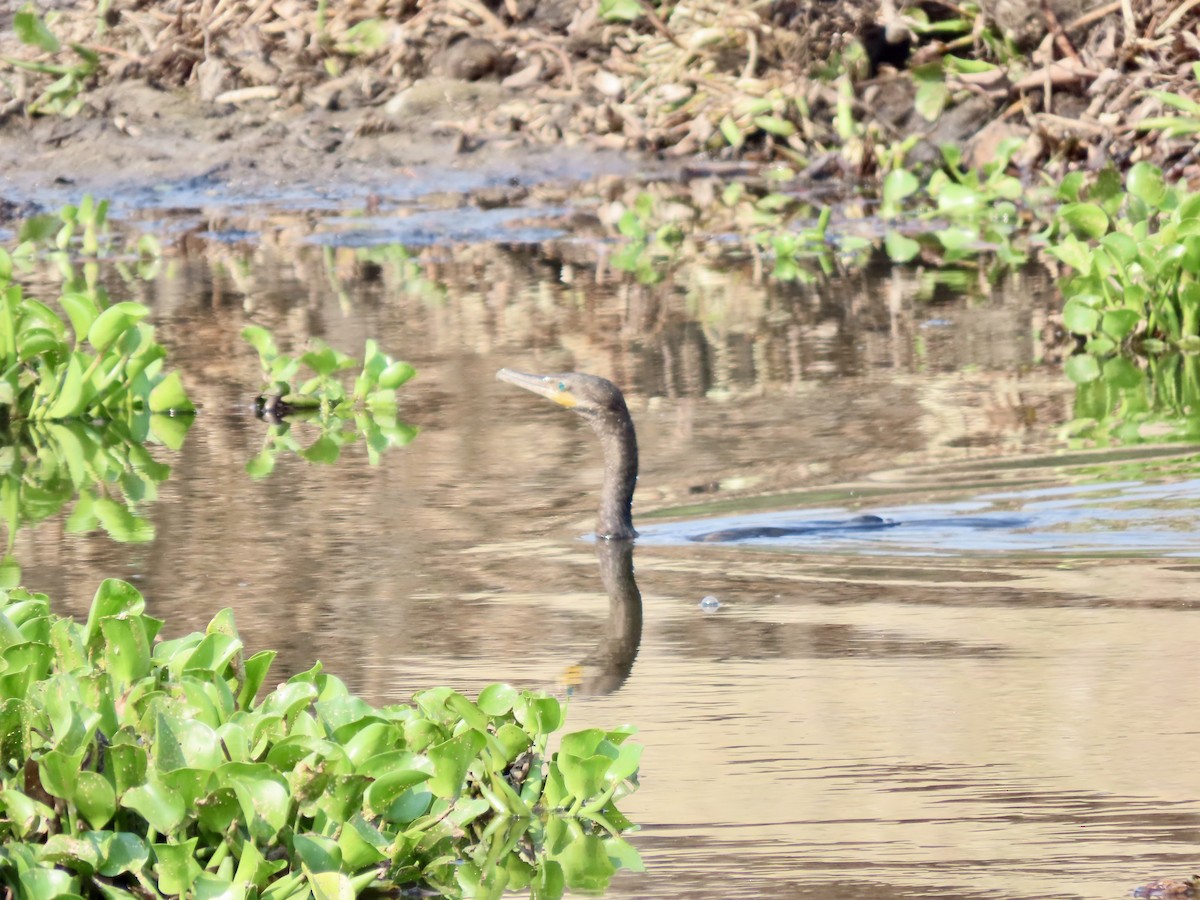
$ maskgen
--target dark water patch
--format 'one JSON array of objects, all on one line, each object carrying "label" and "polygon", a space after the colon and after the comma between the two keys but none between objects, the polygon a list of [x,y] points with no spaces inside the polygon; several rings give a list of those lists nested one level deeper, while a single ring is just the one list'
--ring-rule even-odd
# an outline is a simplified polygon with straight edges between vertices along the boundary
[{"label": "dark water patch", "polygon": [[[451,243],[503,242],[507,244],[535,244],[564,235],[564,229],[529,223],[532,217],[529,209],[481,209],[467,204],[454,209],[413,209],[402,217],[365,216],[361,218],[328,217],[323,220],[321,228],[311,238],[312,242],[319,245],[355,248],[401,244],[411,248]],[[566,210],[560,207],[542,207],[535,212],[543,220],[565,215]]]}]

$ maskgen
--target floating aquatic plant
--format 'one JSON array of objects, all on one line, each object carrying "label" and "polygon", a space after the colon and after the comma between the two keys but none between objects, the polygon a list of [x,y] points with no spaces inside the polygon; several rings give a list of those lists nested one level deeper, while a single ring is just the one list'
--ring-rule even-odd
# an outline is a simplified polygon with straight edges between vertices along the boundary
[{"label": "floating aquatic plant", "polygon": [[[257,479],[270,474],[280,453],[294,453],[313,463],[335,463],[343,446],[361,439],[365,442],[371,464],[378,464],[382,453],[393,446],[406,446],[418,434],[416,429],[398,418],[396,391],[417,373],[412,366],[382,353],[374,340],[367,340],[362,363],[316,339],[311,348],[297,358],[281,352],[269,331],[258,326],[248,326],[241,334],[257,350],[269,388],[256,400],[257,413],[272,424],[262,451],[248,463],[247,470]],[[314,424],[318,436],[305,448],[292,433],[293,423]],[[349,390],[340,378],[342,373],[359,370]],[[300,383],[295,381],[303,366],[315,373]]]},{"label": "floating aquatic plant", "polygon": [[557,753],[548,749],[550,735],[562,726],[564,709],[554,697],[492,684],[473,701],[446,687],[417,693],[413,705],[372,707],[317,665],[261,695],[275,652],[246,653],[228,609],[217,614],[204,633],[157,641],[163,622],[145,614],[144,598],[126,582],[103,581],[84,624],[53,614],[47,597],[18,589],[0,592],[0,883],[10,894],[34,900],[91,897],[113,900],[169,896],[282,900],[286,898],[351,898],[366,890],[420,888],[445,896],[496,897],[506,889],[531,888],[541,897],[559,897],[567,887],[601,889],[618,867],[639,867],[637,852],[618,835],[630,826],[615,805],[637,787],[640,746],[627,741],[632,729],[593,729],[563,736]]}]

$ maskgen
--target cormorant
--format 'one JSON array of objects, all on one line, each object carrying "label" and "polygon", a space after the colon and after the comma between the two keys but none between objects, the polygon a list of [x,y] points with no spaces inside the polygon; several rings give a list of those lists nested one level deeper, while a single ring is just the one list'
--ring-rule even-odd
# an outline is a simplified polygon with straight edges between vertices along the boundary
[{"label": "cormorant", "polygon": [[505,368],[497,372],[497,378],[543,396],[583,417],[589,423],[601,441],[605,470],[601,491],[596,535],[607,540],[629,540],[638,536],[632,525],[631,505],[638,471],[638,454],[634,426],[622,393],[613,383],[600,377],[581,373],[568,373],[549,375],[526,374]]},{"label": "cormorant", "polygon": [[[632,525],[631,507],[638,471],[638,453],[634,426],[622,392],[612,382],[597,376],[580,373],[564,373],[548,375],[525,374],[506,368],[497,372],[497,378],[540,395],[582,416],[597,434],[602,446],[605,469],[600,498],[596,536],[609,540],[630,540],[638,536]],[[716,542],[886,528],[898,523],[871,514],[840,521],[818,521],[795,526],[758,526],[738,527],[689,536],[691,541]]]}]

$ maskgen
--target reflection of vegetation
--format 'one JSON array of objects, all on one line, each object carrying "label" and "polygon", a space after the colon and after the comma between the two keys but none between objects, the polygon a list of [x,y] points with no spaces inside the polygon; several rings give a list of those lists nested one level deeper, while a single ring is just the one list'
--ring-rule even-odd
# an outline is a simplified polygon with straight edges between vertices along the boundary
[{"label": "reflection of vegetation", "polygon": [[350,303],[347,281],[339,269],[346,253],[352,255],[355,273],[371,273],[372,277],[379,277],[386,286],[389,295],[414,296],[432,302],[442,302],[445,292],[444,286],[428,277],[421,262],[403,245],[394,243],[350,249],[328,246],[322,247],[326,276],[343,309],[349,309]]},{"label": "reflection of vegetation", "polygon": [[651,224],[654,213],[654,201],[650,195],[644,193],[639,196],[631,208],[625,211],[618,222],[618,230],[626,240],[625,245],[612,255],[611,262],[615,269],[632,272],[640,283],[650,284],[662,281],[663,271],[671,265],[681,242],[683,233],[679,225],[673,222],[657,225]]},{"label": "reflection of vegetation", "polygon": [[659,282],[669,271],[689,261],[698,243],[718,240],[727,253],[769,251],[774,261],[770,276],[782,281],[810,282],[839,268],[863,269],[881,249],[892,261],[984,268],[992,275],[1024,265],[1029,259],[1030,221],[1036,217],[1050,221],[1052,195],[1048,189],[1030,190],[1006,171],[1022,143],[1012,139],[1001,144],[994,159],[979,171],[964,168],[958,148],[943,147],[944,165],[925,180],[903,168],[893,169],[884,180],[878,201],[843,200],[833,207],[813,203],[795,192],[796,172],[782,165],[769,169],[761,183],[733,182],[711,203],[664,185],[644,189],[616,218],[615,227],[624,242],[613,257],[614,267],[633,272],[641,283]]},{"label": "reflection of vegetation", "polygon": [[[10,585],[19,580],[19,567],[11,555],[18,529],[45,520],[76,500],[66,525],[68,532],[88,532],[100,527],[118,541],[139,542],[153,540],[154,526],[136,512],[140,504],[155,499],[157,486],[169,475],[169,467],[154,460],[143,444],[152,439],[177,450],[191,422],[192,406],[176,373],[163,373],[164,348],[154,340],[154,329],[142,321],[150,310],[135,302],[112,302],[99,282],[98,256],[107,245],[106,204],[88,199],[29,225],[27,239],[11,255],[0,248],[0,456],[0,509],[7,532],[3,582]],[[16,275],[32,270],[39,247],[49,246],[63,286],[53,307],[26,294]],[[77,244],[90,259],[78,274],[66,252]]]},{"label": "reflection of vegetation", "polygon": [[74,499],[76,503],[64,526],[69,533],[86,533],[100,527],[118,542],[145,542],[154,539],[154,526],[137,512],[139,505],[156,500],[158,486],[170,475],[170,467],[154,460],[143,444],[152,437],[174,449],[180,447],[192,418],[144,415],[135,422],[136,432],[125,431],[124,426],[112,425],[102,429],[83,422],[37,422],[9,432],[0,443],[0,512],[7,530],[7,549],[11,554],[17,531],[57,514]]},{"label": "reflection of vegetation", "polygon": [[0,799],[7,813],[1,823],[0,882],[11,895],[27,897],[98,896],[117,898],[172,896],[263,898],[353,897],[366,890],[413,890],[447,896],[497,897],[507,889],[532,888],[539,897],[561,897],[565,888],[601,890],[618,866],[638,867],[637,852],[617,835],[630,825],[614,805],[636,788],[641,746],[627,742],[631,729],[564,734],[558,752],[547,752],[548,737],[563,724],[563,708],[551,697],[492,684],[473,702],[446,687],[417,694],[414,705],[373,708],[316,665],[255,701],[275,654],[271,650],[246,657],[229,609],[218,613],[204,633],[154,643],[163,622],[145,615],[143,599],[131,585],[111,580],[101,584],[85,625],[52,615],[47,597],[18,590],[0,592],[0,742],[7,765],[0,774]]},{"label": "reflection of vegetation", "polygon": [[[416,429],[398,419],[396,411],[396,390],[416,374],[412,366],[381,353],[374,341],[367,340],[363,363],[316,340],[313,348],[296,358],[280,352],[268,330],[250,325],[242,334],[257,350],[270,388],[257,400],[256,411],[273,425],[263,451],[246,465],[248,472],[258,479],[272,472],[279,452],[294,453],[313,463],[333,463],[339,458],[343,445],[364,439],[372,466],[389,447],[407,445],[416,435]],[[318,438],[305,449],[291,435],[291,420],[308,422],[318,427]],[[360,370],[349,393],[338,376],[355,368]],[[293,384],[302,365],[312,370],[314,375],[293,388]]]},{"label": "reflection of vegetation", "polygon": [[1117,356],[1100,363],[1090,356],[1073,357],[1096,366],[1095,375],[1077,386],[1073,420],[1068,427],[1068,434],[1106,446],[1114,443],[1129,444],[1170,441],[1200,442],[1200,356],[1172,354],[1165,356],[1148,358],[1142,368],[1126,357]]}]

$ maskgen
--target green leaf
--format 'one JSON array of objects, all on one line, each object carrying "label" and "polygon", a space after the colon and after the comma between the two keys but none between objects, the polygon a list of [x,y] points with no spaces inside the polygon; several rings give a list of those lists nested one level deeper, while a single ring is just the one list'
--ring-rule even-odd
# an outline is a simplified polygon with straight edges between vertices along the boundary
[{"label": "green leaf", "polygon": [[190,415],[173,416],[164,414],[155,414],[150,417],[150,434],[165,447],[171,450],[179,450],[182,446],[187,433],[194,421],[194,417]]},{"label": "green leaf", "polygon": [[60,388],[51,404],[46,416],[51,419],[67,419],[78,415],[85,410],[88,400],[83,379],[84,367],[81,353],[73,353],[67,365],[67,369]]},{"label": "green leaf", "polygon": [[1073,298],[1064,306],[1063,322],[1068,331],[1074,334],[1089,335],[1096,331],[1101,320],[1100,312],[1078,299]]},{"label": "green leaf", "polygon": [[184,389],[178,371],[172,371],[151,391],[149,402],[149,409],[155,413],[188,413],[196,411]]},{"label": "green leaf", "polygon": [[1087,275],[1092,271],[1093,263],[1093,255],[1091,249],[1072,234],[1068,234],[1061,242],[1049,248],[1050,253],[1063,262],[1075,269],[1082,275]]},{"label": "green leaf", "polygon": [[130,301],[126,301],[115,304],[102,312],[91,325],[87,337],[88,342],[98,351],[102,352],[107,349],[130,328],[134,326],[149,314],[149,309],[141,304]]},{"label": "green leaf", "polygon": [[342,855],[340,847],[335,841],[320,835],[309,833],[297,833],[292,837],[293,848],[301,863],[313,873],[338,872],[342,865]]},{"label": "green leaf", "polygon": [[160,833],[169,834],[183,822],[186,814],[183,798],[154,779],[144,784],[127,790],[121,798],[120,805],[137,813],[153,828]]},{"label": "green leaf", "polygon": [[116,813],[117,805],[116,795],[108,779],[95,771],[80,771],[78,777],[73,801],[92,829],[98,830],[104,827]]},{"label": "green leaf", "polygon": [[98,498],[93,505],[93,510],[102,528],[116,541],[126,543],[146,543],[154,540],[155,528],[151,522],[133,513],[130,509],[114,500],[107,498]]},{"label": "green leaf", "polygon": [[722,135],[730,146],[736,149],[740,149],[743,145],[745,141],[744,135],[731,116],[727,114],[721,119],[718,127]]},{"label": "green leaf", "polygon": [[983,196],[976,190],[959,184],[951,183],[946,185],[938,194],[937,198],[939,211],[958,219],[977,216],[983,209]]},{"label": "green leaf", "polygon": [[380,374],[377,382],[379,387],[385,389],[394,389],[398,388],[416,375],[416,369],[407,363],[396,361],[387,366]]},{"label": "green leaf", "polygon": [[109,616],[100,620],[99,624],[104,637],[104,656],[106,669],[119,685],[128,686],[149,674],[151,657],[150,644],[143,620],[140,616],[130,617]]},{"label": "green leaf", "polygon": [[249,325],[242,330],[241,336],[254,347],[263,359],[272,358],[278,355],[278,350],[271,332],[259,326]]},{"label": "green leaf", "polygon": [[0,561],[0,589],[13,589],[21,583],[21,568],[13,555],[9,554],[3,557]]},{"label": "green leaf", "polygon": [[153,760],[159,774],[183,768],[210,770],[217,768],[224,760],[218,737],[210,726],[196,719],[185,719],[166,715],[160,712],[156,719],[154,754]]},{"label": "green leaf", "polygon": [[243,815],[252,837],[258,842],[264,844],[273,840],[288,823],[291,799],[287,783],[278,772],[266,764],[252,763],[226,763],[215,771],[221,785],[232,788],[242,809]]},{"label": "green leaf", "polygon": [[1059,209],[1059,216],[1077,237],[1098,239],[1104,236],[1108,229],[1109,220],[1102,208],[1096,204],[1088,203],[1071,203]]},{"label": "green leaf", "polygon": [[616,869],[609,857],[602,840],[596,835],[579,833],[567,846],[557,859],[562,867],[566,884],[572,891],[585,892],[599,892],[607,887]]},{"label": "green leaf", "polygon": [[27,5],[13,16],[13,29],[19,39],[25,44],[37,47],[42,50],[51,53],[57,52],[61,46],[59,41],[43,22],[31,5]]},{"label": "green leaf", "polygon": [[914,107],[921,116],[928,121],[933,122],[939,118],[945,107],[948,96],[948,91],[944,82],[940,80],[926,79],[919,79],[914,101]]},{"label": "green leaf", "polygon": [[919,187],[919,181],[916,176],[907,170],[896,169],[888,173],[884,180],[882,189],[883,215],[888,216],[896,215],[900,210],[902,202],[917,191]]},{"label": "green leaf", "polygon": [[638,0],[601,0],[599,8],[600,16],[609,21],[623,21],[632,22],[638,19],[645,13]]},{"label": "green leaf", "polygon": [[192,885],[190,897],[194,900],[244,900],[247,894],[247,886],[207,872],[201,872],[196,878]]},{"label": "green leaf", "polygon": [[1065,373],[1072,382],[1078,385],[1085,384],[1097,380],[1100,376],[1100,365],[1094,356],[1083,354],[1068,357],[1065,364]]},{"label": "green leaf", "polygon": [[320,873],[306,873],[308,884],[312,892],[313,900],[353,900],[358,894],[348,877],[338,872],[329,871]]},{"label": "green leaf", "polygon": [[892,262],[900,264],[909,262],[919,255],[921,247],[919,242],[896,231],[892,230],[885,235],[885,249]]},{"label": "green leaf", "polygon": [[74,753],[68,753],[55,749],[45,753],[39,763],[39,772],[41,784],[49,794],[65,800],[73,800],[79,771],[86,751],[81,749]]},{"label": "green leaf", "polygon": [[1117,356],[1104,362],[1102,369],[1102,376],[1104,381],[1116,388],[1128,390],[1141,387],[1145,379],[1141,370],[1128,358],[1121,356]]},{"label": "green leaf", "polygon": [[974,74],[984,73],[996,70],[997,66],[986,61],[961,57],[946,53],[943,57],[944,64],[950,69],[959,73]]},{"label": "green leaf", "polygon": [[1132,166],[1126,176],[1126,186],[1129,193],[1140,199],[1152,208],[1158,208],[1166,196],[1167,190],[1166,184],[1160,169],[1149,162],[1138,162]]},{"label": "green leaf", "polygon": [[1081,193],[1084,183],[1084,173],[1079,171],[1073,171],[1064,176],[1060,184],[1056,194],[1057,199],[1069,202],[1076,202],[1080,199]]},{"label": "green leaf", "polygon": [[490,684],[479,693],[477,704],[480,709],[490,716],[496,717],[504,715],[511,711],[519,696],[519,692],[511,686],[506,684]]},{"label": "green leaf", "polygon": [[555,697],[542,697],[530,696],[522,698],[525,702],[517,706],[514,710],[519,721],[536,736],[548,734],[558,729],[561,725],[563,718],[562,706]]},{"label": "green leaf", "polygon": [[475,757],[486,744],[484,735],[474,730],[469,730],[440,744],[429,748],[427,754],[434,767],[435,773],[428,783],[429,790],[439,797],[456,799],[462,791],[467,770]]},{"label": "green leaf", "polygon": [[789,137],[796,133],[796,126],[791,122],[776,115],[761,115],[754,118],[754,124],[762,130],[776,136],[783,137]]},{"label": "green leaf", "polygon": [[194,837],[179,844],[155,844],[153,848],[156,859],[155,867],[158,873],[158,889],[166,895],[184,896],[188,895],[193,883],[202,872],[202,868],[194,857],[199,838]]},{"label": "green leaf", "polygon": [[1128,266],[1138,258],[1138,249],[1137,242],[1129,235],[1117,232],[1103,236],[1100,243],[1122,266]]},{"label": "green leaf", "polygon": [[105,877],[113,878],[127,872],[135,872],[141,870],[149,858],[149,849],[141,837],[129,832],[119,832],[111,833],[105,832],[100,843],[102,857],[98,871]]},{"label": "green leaf", "polygon": [[320,464],[331,464],[337,461],[340,455],[340,444],[334,439],[326,434],[316,440],[313,444],[303,450],[300,455],[309,462]]},{"label": "green leaf", "polygon": [[561,751],[555,758],[566,785],[571,794],[578,800],[587,800],[598,795],[606,783],[606,776],[612,761],[610,757],[603,755],[593,755],[585,757],[577,757]]},{"label": "green leaf", "polygon": [[1137,311],[1129,309],[1117,309],[1105,312],[1101,320],[1100,329],[1118,342],[1133,333],[1141,320],[1141,315]]},{"label": "green leaf", "polygon": [[100,585],[94,595],[84,629],[83,642],[90,647],[99,639],[102,618],[112,616],[139,616],[144,612],[145,604],[144,597],[132,585],[117,579],[105,579]]}]

